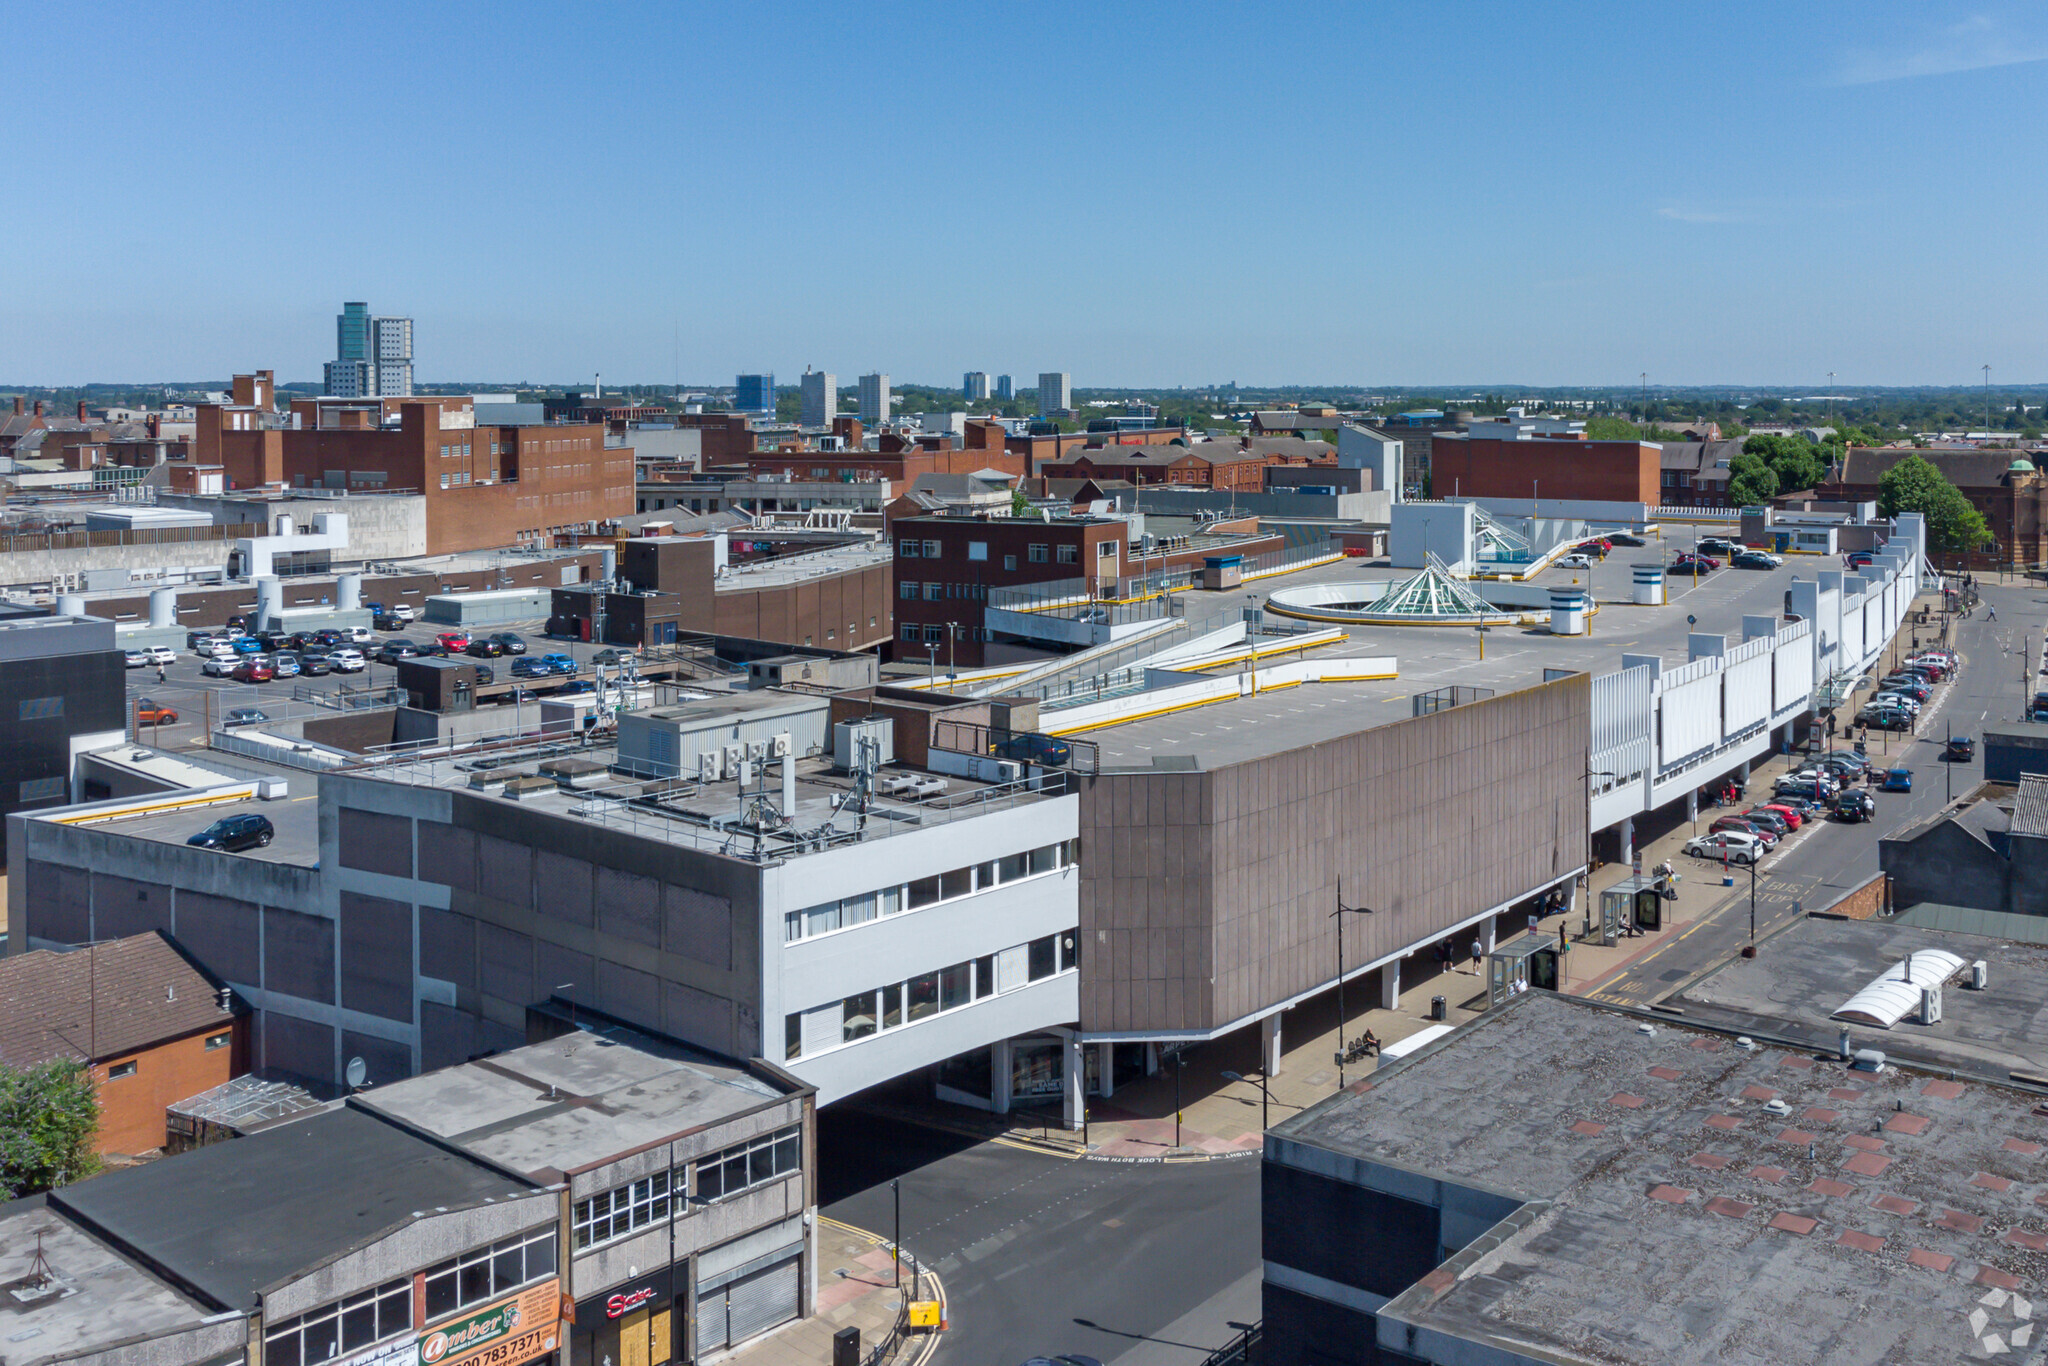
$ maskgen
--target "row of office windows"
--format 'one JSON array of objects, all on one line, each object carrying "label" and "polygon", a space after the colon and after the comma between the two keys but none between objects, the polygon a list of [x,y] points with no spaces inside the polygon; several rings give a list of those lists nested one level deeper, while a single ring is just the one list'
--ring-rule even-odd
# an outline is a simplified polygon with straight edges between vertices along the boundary
[{"label": "row of office windows", "polygon": [[[470,441],[460,443],[444,443],[440,445],[440,455],[443,459],[454,457],[468,458],[473,453]],[[495,443],[493,443],[493,453],[495,453]]]},{"label": "row of office windows", "polygon": [[785,913],[785,942],[793,942],[908,911],[913,911],[1058,870],[1075,863],[1073,843],[1060,842],[853,896]]},{"label": "row of office windows", "polygon": [[[904,622],[899,628],[899,638],[906,642],[922,642],[930,644],[943,644],[946,640],[946,632],[944,627],[937,625],[920,626]],[[961,638],[986,642],[994,639],[993,629],[984,627],[960,627]]]},{"label": "row of office windows", "polygon": [[1078,931],[1066,930],[996,954],[989,954],[849,996],[838,1003],[785,1016],[785,1059],[793,1060],[911,1024],[1078,968]]},{"label": "row of office windows", "polygon": [[939,601],[953,599],[986,600],[988,585],[981,583],[950,583],[942,582],[902,580],[899,584],[899,599],[907,600]]},{"label": "row of office windows", "polygon": [[555,1230],[551,1227],[506,1239],[425,1269],[424,1323],[413,1322],[413,1277],[404,1277],[266,1326],[263,1358],[266,1366],[316,1366],[506,1294],[557,1273]]},{"label": "row of office windows", "polygon": [[[1043,543],[1027,544],[1026,559],[1032,563],[1076,564],[1081,559],[1082,546],[1074,544],[1054,545]],[[943,544],[938,540],[899,539],[896,558],[934,560],[943,558]],[[970,541],[965,543],[966,559],[971,562],[985,562],[990,559],[989,543],[985,541]],[[1096,554],[1099,559],[1114,558],[1118,552],[1115,540],[1103,540],[1096,544]],[[1003,569],[1014,570],[1018,567],[1018,556],[1011,554],[1003,556]]]},{"label": "row of office windows", "polygon": [[[668,1219],[677,1203],[689,1197],[687,1166],[658,1172],[577,1202],[572,1207],[573,1248],[578,1252],[619,1239]],[[695,1159],[696,1200],[709,1203],[731,1197],[801,1169],[801,1127],[792,1126]]]}]

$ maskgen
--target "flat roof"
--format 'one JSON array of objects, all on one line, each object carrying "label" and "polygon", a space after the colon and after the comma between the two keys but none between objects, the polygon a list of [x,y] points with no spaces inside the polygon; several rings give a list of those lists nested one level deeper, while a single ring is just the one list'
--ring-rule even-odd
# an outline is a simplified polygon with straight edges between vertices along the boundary
[{"label": "flat roof", "polygon": [[562,1037],[392,1083],[359,1097],[359,1102],[437,1135],[462,1148],[545,1181],[740,1115],[783,1096],[782,1092],[734,1064],[621,1027],[576,1030]]},{"label": "flat roof", "polygon": [[1854,1046],[1880,1049],[1890,1057],[2002,1080],[2011,1071],[2048,1074],[2048,947],[2019,939],[1927,928],[1895,918],[1858,921],[1809,916],[1769,939],[1753,959],[1734,958],[1669,1001],[1701,1024],[1785,1038],[1834,1051],[1841,1023],[1830,1018],[1851,996],[1895,967],[1911,952],[1944,948],[1969,964],[1982,959],[1987,965],[1987,988],[1982,991],[1951,985],[1944,991],[1942,1020],[1930,1026],[1908,1019],[1888,1030],[1850,1025]]},{"label": "flat roof", "polygon": [[29,1276],[39,1251],[60,1288],[56,1295],[30,1301],[0,1300],[0,1336],[4,1338],[7,1366],[34,1366],[41,1362],[76,1358],[126,1342],[192,1328],[215,1312],[173,1289],[61,1217],[39,1196],[0,1206],[0,1283],[14,1288]]},{"label": "flat roof", "polygon": [[2043,1129],[2030,1093],[1890,1067],[1874,1075],[1801,1050],[1741,1048],[1733,1038],[1662,1020],[1653,1024],[1537,990],[1373,1074],[1361,1092],[1344,1092],[1276,1125],[1271,1136],[1528,1204],[1379,1310],[1382,1316],[1537,1359],[1628,1366],[1705,1366],[1709,1363],[1926,1362],[1975,1358],[1971,1312],[1986,1308],[1985,1333],[2020,1322],[2003,1289],[2034,1300],[2042,1283],[2038,1160]]},{"label": "flat roof", "polygon": [[[315,866],[319,859],[317,776],[302,770],[280,770],[280,776],[286,776],[289,795],[281,799],[264,800],[254,797],[156,814],[119,818],[90,826],[126,836],[179,845],[217,821],[231,815],[247,813],[264,815],[272,822],[274,834],[270,845],[218,856],[231,859],[251,859],[269,863]],[[146,797],[114,801],[106,805],[148,805]],[[210,777],[198,787],[225,785],[238,780]],[[56,815],[75,818],[79,807],[57,808]]]},{"label": "flat roof", "polygon": [[[1652,547],[1621,547],[1591,574],[1600,605],[1588,636],[1554,637],[1547,626],[1488,628],[1481,661],[1478,636],[1471,626],[1352,626],[1345,640],[1314,652],[1316,658],[1393,656],[1399,677],[1386,681],[1314,684],[1079,733],[1099,746],[1104,768],[1146,767],[1155,756],[1193,757],[1200,767],[1218,767],[1329,740],[1412,716],[1414,695],[1456,685],[1507,693],[1543,682],[1548,669],[1603,674],[1619,671],[1623,653],[1659,655],[1668,667],[1687,663],[1687,636],[1691,632],[1724,634],[1738,645],[1744,616],[1767,616],[1783,624],[1783,591],[1795,575],[1809,579],[1832,562],[1797,556],[1775,571],[1719,570],[1699,580],[1670,577],[1666,605],[1651,607],[1633,604],[1629,565],[1668,559]],[[1413,575],[1378,562],[1352,560],[1259,581],[1242,592],[1179,594],[1192,636],[1239,620],[1246,594],[1326,583],[1374,583]],[[1531,578],[1533,587],[1567,585],[1587,572],[1553,568]],[[1323,628],[1329,623],[1301,622],[1268,612],[1267,623]],[[1057,711],[1045,710],[1041,723],[1056,726]],[[1244,666],[1233,663],[1221,672],[1239,673]]]},{"label": "flat roof", "polygon": [[429,1212],[530,1195],[534,1189],[364,1111],[341,1105],[245,1137],[98,1177],[58,1191],[50,1199],[139,1252],[224,1308],[253,1309],[262,1290],[302,1274]]}]

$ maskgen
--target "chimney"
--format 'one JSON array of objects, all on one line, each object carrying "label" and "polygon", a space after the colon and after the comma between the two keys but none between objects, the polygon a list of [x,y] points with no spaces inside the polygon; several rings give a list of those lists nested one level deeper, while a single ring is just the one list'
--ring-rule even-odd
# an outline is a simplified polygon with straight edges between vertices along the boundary
[{"label": "chimney", "polygon": [[82,422],[87,420],[87,402],[81,399],[77,402],[76,411],[77,418]]},{"label": "chimney", "polygon": [[24,400],[22,396],[18,395],[13,398],[13,414],[17,416],[23,415],[24,411]]},{"label": "chimney", "polygon": [[148,414],[146,418],[146,434],[151,439],[160,439],[162,418],[160,414]]},{"label": "chimney", "polygon": [[44,401],[38,398],[34,405],[34,416],[40,418],[44,416]]}]

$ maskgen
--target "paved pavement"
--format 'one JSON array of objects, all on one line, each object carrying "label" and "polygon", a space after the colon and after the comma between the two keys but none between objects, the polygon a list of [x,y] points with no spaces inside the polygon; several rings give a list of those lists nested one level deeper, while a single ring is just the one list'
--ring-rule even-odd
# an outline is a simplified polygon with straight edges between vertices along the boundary
[{"label": "paved pavement", "polygon": [[899,1179],[904,1247],[925,1256],[946,1284],[949,1328],[934,1357],[939,1366],[1009,1366],[1037,1353],[1081,1352],[1115,1366],[1195,1366],[1257,1315],[1259,1167],[1255,1160],[1131,1166],[1069,1160],[834,1106],[820,1112],[821,1202],[830,1218],[885,1233],[895,1227],[893,1179]]},{"label": "paved pavement", "polygon": [[[918,1287],[906,1266],[899,1285],[893,1246],[881,1235],[828,1218],[821,1221],[818,1236],[818,1263],[821,1285],[814,1314],[757,1339],[725,1359],[735,1366],[824,1366],[832,1361],[834,1334],[848,1327],[858,1328],[861,1358],[891,1336],[912,1290],[944,1305],[946,1292],[938,1275],[927,1275]],[[945,1333],[919,1331],[903,1338],[893,1361],[901,1366],[921,1366],[944,1340]]]}]

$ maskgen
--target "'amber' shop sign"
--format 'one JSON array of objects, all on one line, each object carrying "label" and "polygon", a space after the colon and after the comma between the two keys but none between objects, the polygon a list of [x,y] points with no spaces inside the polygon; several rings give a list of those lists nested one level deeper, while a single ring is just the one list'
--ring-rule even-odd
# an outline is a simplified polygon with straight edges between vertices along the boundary
[{"label": "'amber' shop sign", "polygon": [[437,1326],[420,1335],[418,1347],[418,1366],[516,1366],[556,1350],[559,1340],[560,1299],[558,1285],[551,1280],[513,1297]]}]

